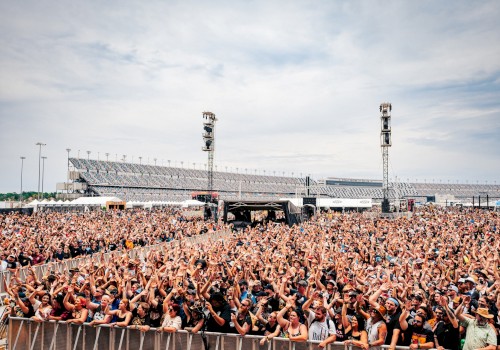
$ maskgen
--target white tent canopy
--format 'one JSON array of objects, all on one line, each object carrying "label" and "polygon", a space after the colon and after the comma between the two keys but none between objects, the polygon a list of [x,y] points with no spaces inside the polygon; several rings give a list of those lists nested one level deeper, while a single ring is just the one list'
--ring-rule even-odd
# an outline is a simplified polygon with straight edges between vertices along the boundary
[{"label": "white tent canopy", "polygon": [[34,200],[27,205],[30,207],[35,206],[41,203],[36,199]]},{"label": "white tent canopy", "polygon": [[107,202],[122,202],[122,200],[117,197],[80,197],[72,201],[71,200],[71,205],[98,205],[105,206]]},{"label": "white tent canopy", "polygon": [[187,200],[183,202],[182,201],[182,206],[185,207],[201,206],[205,205],[205,203],[200,201],[194,200]]}]

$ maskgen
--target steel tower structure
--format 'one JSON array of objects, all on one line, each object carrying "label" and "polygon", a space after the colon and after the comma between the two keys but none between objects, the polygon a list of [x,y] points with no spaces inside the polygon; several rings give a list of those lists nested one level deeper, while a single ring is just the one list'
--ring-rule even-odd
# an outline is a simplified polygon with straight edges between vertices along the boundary
[{"label": "steel tower structure", "polygon": [[202,135],[204,143],[202,149],[204,152],[208,152],[207,174],[208,182],[208,190],[211,194],[213,190],[213,166],[215,147],[215,124],[217,119],[214,113],[210,112],[203,112],[203,117],[204,121],[203,123],[204,127],[204,131]]},{"label": "steel tower structure", "polygon": [[389,196],[389,181],[388,170],[389,156],[388,149],[392,146],[391,131],[391,115],[392,107],[391,103],[381,103],[379,109],[380,113],[381,125],[381,143],[383,163],[383,194],[382,209],[382,213],[389,213],[390,209]]}]

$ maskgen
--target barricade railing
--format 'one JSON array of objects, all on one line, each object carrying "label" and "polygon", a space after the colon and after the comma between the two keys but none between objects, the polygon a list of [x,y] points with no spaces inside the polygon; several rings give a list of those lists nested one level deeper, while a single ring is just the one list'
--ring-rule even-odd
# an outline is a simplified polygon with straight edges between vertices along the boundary
[{"label": "barricade railing", "polygon": [[[60,262],[54,262],[51,264],[38,265],[33,267],[35,274],[39,280],[45,275],[47,274],[49,267],[61,273],[68,269],[75,268],[83,264],[88,263],[100,255],[100,253],[93,253],[95,254],[81,257],[64,260]],[[120,250],[104,253],[104,259],[107,263],[112,254],[117,255],[127,253],[131,259],[136,259],[141,253],[145,256],[152,250],[159,250],[163,253],[179,246],[181,240],[174,240],[153,245],[134,248],[129,250]],[[192,244],[204,244],[226,238],[231,235],[231,231],[217,231],[189,237],[183,237],[182,242],[189,242]],[[11,275],[11,271],[2,271],[0,274],[0,293],[5,293],[5,284],[2,282],[5,277],[6,283],[10,283]],[[21,280],[25,280],[27,273],[27,268],[22,268],[19,272]]]},{"label": "barricade railing", "polygon": [[[69,324],[63,322],[51,321],[38,323],[29,319],[13,317],[9,320],[8,345],[8,350],[72,350],[81,349],[104,350],[201,350],[209,349],[214,350],[318,350],[320,341],[292,342],[285,338],[273,338],[264,344],[260,345],[261,336],[241,336],[237,334],[228,334],[207,332],[194,334],[183,330],[173,333],[158,333],[155,328],[145,332],[131,328],[110,327],[106,325],[95,327],[85,324],[81,325]],[[328,345],[323,349],[330,350],[359,350],[360,348],[345,345],[339,341]],[[409,347],[403,347],[398,346],[397,350],[409,350]],[[383,349],[389,346],[382,346]]]}]

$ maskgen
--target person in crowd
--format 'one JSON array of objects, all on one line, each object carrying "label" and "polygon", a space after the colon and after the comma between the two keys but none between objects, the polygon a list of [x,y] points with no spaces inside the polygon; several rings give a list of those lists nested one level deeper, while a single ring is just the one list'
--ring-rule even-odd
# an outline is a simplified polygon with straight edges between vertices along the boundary
[{"label": "person in crowd", "polygon": [[187,303],[183,303],[184,312],[186,316],[186,325],[184,329],[189,331],[194,334],[198,333],[199,331],[203,329],[205,322],[205,315],[203,311],[203,307],[200,302],[195,302],[192,306],[188,307]]},{"label": "person in crowd", "polygon": [[48,320],[51,314],[52,310],[52,306],[51,297],[49,293],[42,291],[42,295],[41,300],[35,299],[36,291],[31,294],[30,299],[30,303],[32,304],[35,311],[35,315],[31,318],[37,322],[42,322]]},{"label": "person in crowd", "polygon": [[132,318],[132,314],[129,310],[129,300],[124,298],[120,302],[117,310],[110,310],[108,304],[108,309],[106,313],[108,315],[116,317],[109,325],[112,327],[116,326],[119,327],[127,327],[129,324]]},{"label": "person in crowd", "polygon": [[463,326],[466,327],[466,332],[465,341],[463,346],[463,350],[483,349],[484,350],[496,350],[497,344],[497,336],[495,333],[495,328],[488,322],[495,317],[488,313],[488,309],[484,308],[477,308],[475,318],[466,317],[463,313],[464,305],[471,297],[467,296],[459,306],[456,311],[456,316]]},{"label": "person in crowd", "polygon": [[359,314],[351,315],[347,315],[347,303],[344,303],[341,310],[342,318],[342,324],[345,331],[346,340],[343,342],[347,346],[353,346],[358,347],[364,350],[368,350],[368,335],[365,329],[365,321],[363,317]]},{"label": "person in crowd", "polygon": [[207,327],[207,331],[212,332],[231,333],[231,328],[230,324],[232,320],[231,317],[231,310],[229,305],[225,299],[223,294],[219,292],[216,292],[208,296],[205,306],[208,312]]},{"label": "person in crowd", "polygon": [[264,333],[264,337],[260,341],[260,345],[263,345],[271,339],[280,335],[281,331],[281,328],[277,321],[277,311],[272,311],[266,320],[262,315],[262,306],[257,313],[256,316],[264,325],[265,329]]},{"label": "person in crowd", "polygon": [[426,321],[426,317],[422,314],[417,312],[409,325],[407,321],[409,310],[411,310],[413,305],[410,300],[405,306],[403,311],[400,316],[399,320],[401,329],[403,331],[407,331],[404,336],[408,336],[410,344],[409,346],[411,350],[420,349],[430,349],[434,347],[434,335],[432,331],[424,326]]},{"label": "person in crowd", "polygon": [[324,347],[328,344],[333,343],[336,339],[336,330],[335,325],[331,319],[327,319],[327,309],[318,303],[313,305],[313,301],[319,301],[320,295],[318,291],[315,291],[309,299],[303,304],[302,308],[307,318],[308,326],[308,340],[320,341],[320,347]]},{"label": "person in crowd", "polygon": [[[288,338],[290,341],[301,342],[308,340],[308,331],[306,325],[300,322],[299,316],[296,310],[294,309],[292,304],[289,301],[285,306],[277,315],[277,319],[278,323],[283,331],[284,337]],[[288,311],[288,321],[284,316]]]},{"label": "person in crowd", "polygon": [[100,303],[96,303],[88,301],[87,306],[89,310],[89,315],[92,311],[92,316],[89,316],[90,320],[89,325],[93,326],[101,324],[108,324],[112,322],[113,315],[106,313],[106,310],[110,307],[111,299],[109,295],[103,295],[100,299]]},{"label": "person in crowd", "polygon": [[250,315],[250,311],[249,311],[252,306],[252,299],[249,297],[240,302],[240,306],[236,314],[234,313],[231,314],[231,322],[234,326],[236,330],[240,335],[244,335],[250,332],[252,328],[253,324],[252,319]]},{"label": "person in crowd", "polygon": [[65,323],[83,324],[87,319],[88,314],[88,310],[86,307],[86,299],[81,296],[74,296],[74,287],[69,287],[65,296],[63,302],[65,309],[71,313]]},{"label": "person in crowd", "polygon": [[435,312],[436,316],[436,322],[433,329],[434,335],[434,347],[439,350],[449,349],[452,350],[459,350],[460,346],[460,333],[458,321],[454,313],[450,310],[446,296],[441,296],[439,302],[440,306],[438,306]]},{"label": "person in crowd", "polygon": [[363,310],[359,307],[358,309],[363,317],[367,320],[366,324],[366,328],[368,339],[368,345],[369,349],[376,350],[380,350],[383,344],[384,346],[387,335],[387,329],[386,324],[384,318],[387,312],[386,308],[380,305],[378,308],[370,307],[368,313]]},{"label": "person in crowd", "polygon": [[165,332],[172,333],[176,332],[181,329],[182,324],[182,320],[180,316],[179,317],[179,312],[180,308],[178,304],[173,303],[168,305],[167,314],[166,314],[161,327],[157,329],[159,333],[160,332]]}]

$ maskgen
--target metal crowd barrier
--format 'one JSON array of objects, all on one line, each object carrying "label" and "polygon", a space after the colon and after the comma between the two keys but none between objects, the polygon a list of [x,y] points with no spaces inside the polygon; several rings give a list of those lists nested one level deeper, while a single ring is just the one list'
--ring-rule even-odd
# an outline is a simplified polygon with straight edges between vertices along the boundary
[{"label": "metal crowd barrier", "polygon": [[[63,322],[50,321],[40,323],[34,322],[29,319],[15,317],[9,319],[8,344],[8,350],[91,350],[206,350],[205,341],[210,350],[308,350],[319,349],[319,341],[297,342],[292,342],[285,338],[274,338],[260,346],[261,336],[242,336],[235,334],[212,333],[208,332],[193,334],[183,330],[173,333],[159,333],[153,328],[147,332],[143,332],[130,328],[110,327],[106,325],[95,327],[85,324],[81,325],[67,324]],[[325,346],[325,350],[344,350],[361,349],[354,347],[347,347],[342,343],[336,342]],[[409,350],[409,347],[398,347],[399,350]]]},{"label": "metal crowd barrier", "polygon": [[[108,262],[112,254],[120,254],[127,253],[133,260],[141,254],[147,255],[152,250],[159,250],[163,253],[179,246],[180,242],[179,240],[174,240],[154,245],[134,248],[130,250],[124,250],[109,252],[104,254],[105,261]],[[75,268],[81,265],[89,262],[94,258],[98,257],[100,253],[93,253],[95,254],[82,257],[64,260],[62,262],[52,263],[51,268],[62,273],[64,271],[68,269]],[[231,231],[218,231],[207,234],[207,233],[190,237],[183,238],[183,242],[189,242],[193,244],[203,244],[208,242],[226,238],[231,234]],[[33,267],[36,275],[39,280],[48,273],[49,264],[45,264],[43,265],[38,265]],[[10,271],[2,271],[0,274],[0,293],[6,293],[4,283],[2,283],[4,276],[7,283],[10,283],[11,273]],[[20,276],[22,280],[25,280],[27,273],[27,269],[25,268],[20,270]]]}]

